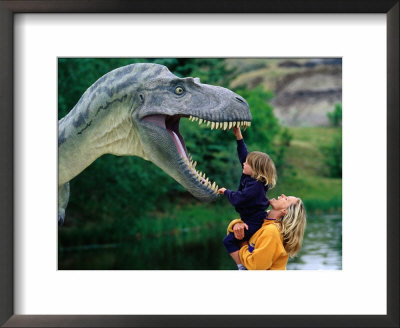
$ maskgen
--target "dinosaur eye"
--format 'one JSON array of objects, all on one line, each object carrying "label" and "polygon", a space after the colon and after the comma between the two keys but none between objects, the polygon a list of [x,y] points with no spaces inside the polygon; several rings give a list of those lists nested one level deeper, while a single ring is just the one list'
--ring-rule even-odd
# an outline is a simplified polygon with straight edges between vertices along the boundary
[{"label": "dinosaur eye", "polygon": [[177,95],[181,95],[183,94],[185,90],[184,91],[183,87],[179,86],[177,88],[176,86],[175,92]]}]

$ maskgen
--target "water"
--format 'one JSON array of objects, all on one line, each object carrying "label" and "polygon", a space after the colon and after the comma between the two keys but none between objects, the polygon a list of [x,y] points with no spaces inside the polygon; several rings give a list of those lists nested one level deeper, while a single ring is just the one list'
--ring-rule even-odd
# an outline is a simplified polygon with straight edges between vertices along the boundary
[{"label": "water", "polygon": [[[59,250],[59,270],[65,270],[208,270],[235,270],[236,266],[221,244],[227,227],[220,225],[208,225],[204,227],[199,227],[172,232],[162,237],[142,238],[133,242],[104,245],[93,245]],[[298,255],[295,259],[289,259],[287,268],[293,270],[342,270],[342,216],[326,215],[308,217],[303,246]]]},{"label": "water", "polygon": [[299,256],[293,259],[289,259],[287,269],[300,270],[342,270],[342,220],[341,216],[335,215],[323,215],[307,218],[307,225],[302,248],[299,253]]}]

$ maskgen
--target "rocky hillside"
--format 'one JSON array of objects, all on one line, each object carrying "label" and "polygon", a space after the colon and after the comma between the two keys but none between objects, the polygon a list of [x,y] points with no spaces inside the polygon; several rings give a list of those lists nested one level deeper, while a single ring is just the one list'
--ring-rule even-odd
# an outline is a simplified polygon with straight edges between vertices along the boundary
[{"label": "rocky hillside", "polygon": [[330,123],[327,118],[327,112],[332,111],[336,103],[341,103],[342,99],[342,62],[340,58],[311,59],[227,59],[227,66],[237,66],[240,72],[235,80],[232,81],[231,87],[237,87],[245,84],[248,88],[254,88],[260,85],[266,90],[270,90],[274,92],[275,96],[271,103],[274,107],[275,111],[275,115],[279,118],[282,124],[288,126],[326,126]]}]

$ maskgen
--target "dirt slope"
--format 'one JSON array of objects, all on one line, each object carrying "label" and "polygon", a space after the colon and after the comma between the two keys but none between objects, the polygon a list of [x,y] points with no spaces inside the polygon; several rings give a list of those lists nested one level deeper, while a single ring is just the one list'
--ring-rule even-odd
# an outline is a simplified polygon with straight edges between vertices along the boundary
[{"label": "dirt slope", "polygon": [[241,72],[231,84],[231,87],[236,87],[242,85],[252,88],[262,85],[266,90],[270,90],[274,92],[275,96],[271,103],[274,106],[275,114],[280,120],[283,125],[292,126],[326,126],[329,124],[326,113],[334,109],[334,104],[342,102],[342,70],[341,59],[335,58],[323,59],[227,59],[228,66],[238,66]]}]

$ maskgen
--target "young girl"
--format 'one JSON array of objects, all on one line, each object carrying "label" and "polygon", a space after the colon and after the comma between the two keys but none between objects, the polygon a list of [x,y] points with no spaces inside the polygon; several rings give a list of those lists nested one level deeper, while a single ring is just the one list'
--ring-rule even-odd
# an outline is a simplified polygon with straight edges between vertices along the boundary
[{"label": "young girl", "polygon": [[[252,235],[260,228],[266,217],[266,210],[269,205],[269,201],[265,194],[269,188],[273,188],[276,183],[276,171],[274,163],[267,154],[260,152],[248,152],[241,133],[240,128],[234,127],[233,130],[237,140],[237,144],[238,156],[243,168],[238,191],[234,192],[225,188],[220,188],[217,193],[225,195],[238,213],[245,224],[244,238],[240,240],[249,240]],[[239,240],[235,238],[234,232],[230,232],[224,239],[223,244],[238,266],[239,270],[247,270],[241,263],[239,257]]]}]

